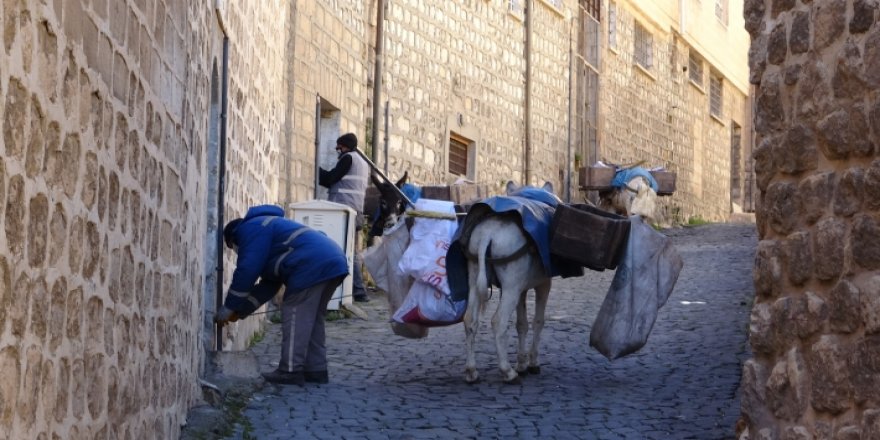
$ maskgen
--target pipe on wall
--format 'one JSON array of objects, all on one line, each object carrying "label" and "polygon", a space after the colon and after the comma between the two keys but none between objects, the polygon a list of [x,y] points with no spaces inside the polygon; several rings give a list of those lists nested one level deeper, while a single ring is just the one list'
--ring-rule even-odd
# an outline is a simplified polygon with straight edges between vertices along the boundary
[{"label": "pipe on wall", "polygon": [[[219,165],[218,169],[219,181],[217,195],[218,199],[217,208],[217,249],[216,306],[215,313],[221,309],[223,303],[224,279],[223,275],[224,269],[224,242],[223,235],[224,221],[226,165],[227,123],[228,91],[229,40],[228,36],[224,35],[222,53],[221,98],[220,121],[219,157]],[[215,324],[216,334],[215,342],[217,351],[222,351],[223,339],[222,326]]]},{"label": "pipe on wall", "polygon": [[382,59],[384,32],[384,18],[385,0],[377,0],[376,32],[374,73],[373,84],[372,111],[371,153],[371,158],[374,163],[377,161],[378,151],[378,133],[380,109],[380,105],[382,77]]},{"label": "pipe on wall", "polygon": [[531,176],[531,163],[530,159],[531,147],[531,89],[532,85],[531,76],[531,44],[532,14],[533,0],[527,0],[525,11],[525,42],[524,46],[525,68],[524,80],[525,84],[524,117],[524,150],[523,154],[524,166],[523,185],[530,184]]}]

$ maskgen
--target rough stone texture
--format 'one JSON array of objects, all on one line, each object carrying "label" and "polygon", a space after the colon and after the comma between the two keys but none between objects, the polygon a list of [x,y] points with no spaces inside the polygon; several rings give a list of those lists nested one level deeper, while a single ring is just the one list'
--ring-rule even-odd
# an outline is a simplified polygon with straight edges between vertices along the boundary
[{"label": "rough stone texture", "polygon": [[801,210],[805,221],[809,224],[813,224],[825,215],[832,199],[833,192],[835,188],[835,172],[824,172],[808,176],[799,183],[798,192],[801,197]]},{"label": "rough stone texture", "polygon": [[861,320],[864,324],[866,334],[875,334],[880,333],[880,294],[878,294],[880,287],[880,275],[874,275],[858,285],[861,293],[859,297],[860,299],[859,309],[861,312]]},{"label": "rough stone texture", "polygon": [[853,15],[849,25],[849,33],[854,34],[863,33],[869,30],[875,21],[875,14],[878,9],[878,4],[876,0],[853,0]]},{"label": "rough stone texture", "polygon": [[838,183],[833,203],[833,211],[835,215],[842,217],[850,217],[861,209],[862,197],[864,190],[864,172],[861,168],[855,167],[846,170],[842,175]]},{"label": "rough stone texture", "polygon": [[880,223],[876,217],[868,214],[859,214],[853,220],[850,246],[854,263],[867,270],[875,270],[880,269]]},{"label": "rough stone texture", "polygon": [[[763,14],[779,2],[765,0],[762,5],[749,5],[760,19],[751,23],[753,46],[750,53],[768,53],[768,65],[756,93],[756,138],[763,140],[754,157],[762,203],[757,213],[761,241],[756,255],[754,275],[757,296],[751,316],[750,339],[756,357],[744,366],[744,382],[757,371],[769,371],[767,387],[759,399],[750,396],[749,388],[743,390],[743,414],[748,422],[749,438],[852,440],[877,437],[880,378],[877,337],[880,332],[880,237],[880,151],[880,101],[875,92],[880,85],[880,29],[877,0],[816,0],[794,4],[786,13]],[[803,365],[796,376],[790,373],[791,352],[800,353]],[[778,30],[788,28],[787,53],[778,48]],[[815,146],[814,156],[802,162],[804,146]],[[804,408],[800,390],[809,404]],[[782,74],[784,87],[775,78]],[[790,111],[784,118],[780,109]]]},{"label": "rough stone texture", "polygon": [[[880,396],[875,392],[880,386],[880,335],[875,334],[858,340],[855,345],[855,350],[850,356],[850,367],[853,371],[852,380],[856,401],[866,406],[875,407],[880,403]],[[876,417],[878,410],[865,412],[873,412],[874,421],[866,426],[873,426],[872,431],[879,434]]]},{"label": "rough stone texture", "polygon": [[797,350],[792,349],[785,358],[776,364],[771,372],[766,384],[767,405],[776,417],[786,420],[797,420],[807,408],[808,402],[808,393],[807,384],[803,379],[805,366],[803,360]]},{"label": "rough stone texture", "polygon": [[814,35],[813,47],[817,50],[821,50],[826,48],[836,41],[843,33],[846,27],[846,16],[847,4],[846,0],[830,0],[817,2],[813,4]]},{"label": "rough stone texture", "polygon": [[860,311],[862,309],[860,301],[860,294],[859,290],[853,283],[848,280],[841,280],[837,284],[829,293],[829,313],[830,329],[835,332],[844,333],[851,333],[862,327],[863,321]]},{"label": "rough stone texture", "polygon": [[812,373],[811,383],[812,395],[811,404],[816,411],[828,412],[834,414],[838,414],[848,408],[854,391],[850,379],[851,371],[847,364],[848,354],[852,352],[853,347],[841,340],[833,336],[823,336],[811,348],[811,354],[808,362],[809,368]]},{"label": "rough stone texture", "polygon": [[805,11],[799,11],[794,14],[794,18],[791,22],[791,27],[789,35],[789,49],[793,55],[804,53],[809,49],[810,45],[811,28],[810,13]]},{"label": "rough stone texture", "polygon": [[756,294],[763,297],[774,298],[781,291],[783,275],[782,252],[777,242],[773,241],[761,241],[758,245],[755,260],[755,269],[753,274],[755,285]]},{"label": "rough stone texture", "polygon": [[845,237],[847,225],[844,221],[836,218],[827,218],[817,223],[815,230],[813,247],[815,251],[815,259],[816,277],[821,280],[830,280],[836,277],[842,273],[844,264],[844,249],[846,241]]},{"label": "rough stone texture", "polygon": [[[814,270],[813,263],[813,254],[810,236],[808,231],[798,231],[788,236],[784,243],[785,257],[786,261],[785,270],[791,283],[795,285],[802,285],[811,278]],[[759,266],[756,261],[756,267],[761,267]]]}]

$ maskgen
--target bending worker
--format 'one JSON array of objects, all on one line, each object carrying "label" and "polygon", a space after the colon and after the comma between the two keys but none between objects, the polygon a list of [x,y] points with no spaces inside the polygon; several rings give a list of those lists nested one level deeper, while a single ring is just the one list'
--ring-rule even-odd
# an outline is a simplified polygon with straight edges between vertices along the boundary
[{"label": "bending worker", "polygon": [[281,207],[273,205],[260,205],[249,209],[245,217],[230,221],[224,229],[225,244],[237,252],[237,261],[231,284],[222,307],[214,320],[221,325],[246,317],[272,298],[283,285],[285,289],[282,305],[282,338],[281,357],[277,370],[261,374],[268,382],[301,385],[305,382],[328,383],[325,338],[325,311],[332,294],[348,274],[348,265],[345,255],[337,244],[323,233],[286,218]]}]

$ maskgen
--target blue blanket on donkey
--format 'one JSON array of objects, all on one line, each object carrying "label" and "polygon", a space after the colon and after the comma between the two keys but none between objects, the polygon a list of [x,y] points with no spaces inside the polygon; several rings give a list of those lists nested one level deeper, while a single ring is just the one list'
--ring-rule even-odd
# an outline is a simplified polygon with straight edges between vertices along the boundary
[{"label": "blue blanket on donkey", "polygon": [[540,255],[547,275],[567,277],[583,275],[583,268],[580,264],[551,255],[550,250],[550,225],[557,205],[562,202],[554,195],[546,191],[531,187],[526,187],[508,196],[497,196],[486,199],[471,206],[463,222],[457,230],[447,251],[446,266],[452,301],[466,300],[468,296],[468,271],[467,262],[464,252],[471,232],[484,216],[495,213],[504,213],[516,218],[527,233]]}]

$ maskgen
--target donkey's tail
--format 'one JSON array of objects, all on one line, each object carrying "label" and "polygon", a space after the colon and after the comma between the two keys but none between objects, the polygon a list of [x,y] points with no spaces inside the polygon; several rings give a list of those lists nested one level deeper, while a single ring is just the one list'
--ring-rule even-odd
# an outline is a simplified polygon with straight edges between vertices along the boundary
[{"label": "donkey's tail", "polygon": [[488,293],[487,254],[489,251],[491,244],[491,237],[484,235],[481,241],[479,242],[477,255],[478,259],[478,273],[476,279],[476,292],[480,299],[480,309],[479,313],[482,315],[488,301]]}]

